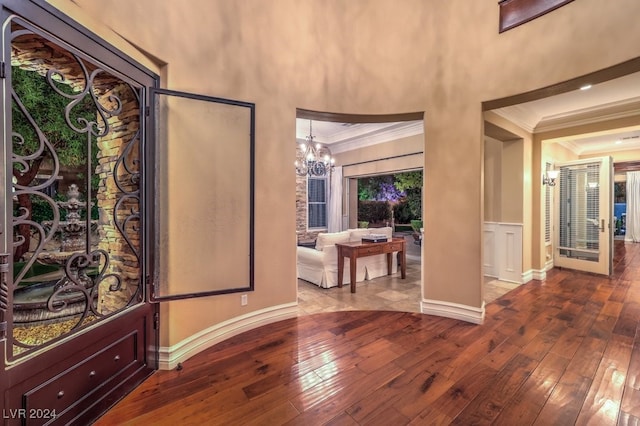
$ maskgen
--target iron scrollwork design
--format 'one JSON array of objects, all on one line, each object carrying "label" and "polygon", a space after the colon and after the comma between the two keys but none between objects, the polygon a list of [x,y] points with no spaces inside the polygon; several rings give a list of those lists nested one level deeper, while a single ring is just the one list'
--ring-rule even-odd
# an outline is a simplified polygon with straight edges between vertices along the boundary
[{"label": "iron scrollwork design", "polygon": [[[82,327],[89,321],[94,321],[124,309],[143,299],[140,250],[141,239],[140,214],[140,128],[124,135],[115,159],[99,165],[97,169],[92,168],[92,146],[110,135],[113,121],[118,121],[124,105],[123,96],[134,105],[138,115],[131,120],[140,120],[140,89],[75,54],[68,52],[67,60],[71,62],[63,67],[56,63],[30,70],[41,75],[56,94],[68,100],[63,112],[66,125],[79,135],[86,134],[86,184],[83,189],[86,200],[84,223],[86,239],[83,250],[71,252],[67,255],[52,256],[45,248],[66,223],[61,218],[61,203],[43,192],[61,177],[61,163],[55,147],[22,102],[15,90],[11,92],[16,111],[23,115],[37,137],[36,147],[25,143],[26,135],[13,131],[12,161],[15,169],[26,174],[36,162],[46,157],[52,166],[50,175],[46,180],[33,184],[13,183],[13,198],[16,203],[20,197],[34,197],[43,201],[52,214],[53,220],[39,223],[31,218],[33,212],[20,205],[14,210],[13,227],[29,227],[33,241],[28,240],[17,231],[13,247],[36,244],[29,257],[14,275],[13,288],[14,293],[31,268],[37,263],[62,262],[63,275],[52,288],[52,292],[46,299],[46,310],[53,314],[65,312],[72,304],[83,305],[82,310],[73,316],[73,323],[63,335]],[[113,209],[111,220],[92,220],[91,214],[92,202],[91,177],[98,174],[103,182],[113,178],[113,185],[106,185],[101,191],[111,191],[108,196],[115,199],[113,205],[106,210]],[[110,222],[118,234],[123,243],[112,243],[119,251],[114,255],[109,242],[97,249],[92,246],[91,228],[97,222],[99,228]],[[112,309],[100,309],[99,304],[108,294],[121,292],[127,279],[131,292],[119,296],[123,303]],[[95,120],[80,116],[73,118],[73,110],[85,103],[93,105]],[[19,37],[41,38],[36,34],[24,28],[12,32],[12,47],[19,45]],[[13,337],[13,345],[26,350],[40,346],[41,342],[32,344]],[[71,79],[62,72],[71,69],[77,70]],[[97,192],[98,198],[106,194]]]}]

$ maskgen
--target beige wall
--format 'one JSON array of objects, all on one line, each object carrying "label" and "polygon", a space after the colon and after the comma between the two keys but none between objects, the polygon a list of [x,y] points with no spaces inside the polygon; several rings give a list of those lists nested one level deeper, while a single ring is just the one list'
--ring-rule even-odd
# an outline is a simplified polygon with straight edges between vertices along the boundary
[{"label": "beige wall", "polygon": [[501,222],[502,206],[502,150],[503,142],[492,138],[487,137],[485,140],[484,165],[484,221],[493,222]]},{"label": "beige wall", "polygon": [[543,143],[542,153],[543,163],[544,164],[548,162],[552,164],[566,162],[574,161],[580,159],[579,155],[567,148],[559,144],[555,143]]},{"label": "beige wall", "polygon": [[523,170],[524,164],[524,145],[522,140],[515,140],[503,142],[502,161],[502,208],[501,221],[507,223],[524,223],[524,198],[523,178],[524,174]]},{"label": "beige wall", "polygon": [[[531,22],[499,35],[498,30],[498,8],[495,0],[406,1],[383,0],[354,1],[332,0],[245,0],[195,0],[180,3],[164,0],[51,0],[73,14],[80,8],[94,20],[76,17],[93,29],[95,19],[115,31],[103,36],[137,57],[136,45],[166,64],[165,87],[257,103],[256,144],[256,284],[247,306],[241,308],[238,294],[174,302],[166,309],[162,345],[172,345],[193,334],[241,315],[296,301],[295,252],[295,180],[291,144],[295,134],[296,108],[342,113],[379,114],[425,111],[424,165],[425,173],[425,244],[423,248],[423,298],[477,308],[482,307],[483,137],[481,102],[542,88],[640,56],[640,43],[620,43],[620,40],[640,40],[640,26],[636,24],[640,3],[636,0],[617,0],[615,7],[600,0],[573,2]],[[523,168],[523,189],[531,191],[531,162]],[[530,221],[531,205],[523,200],[523,222]],[[190,241],[170,240],[171,250],[179,250]],[[525,144],[522,151],[525,158],[534,152]],[[183,184],[181,176],[170,176]]]},{"label": "beige wall", "polygon": [[626,172],[619,172],[621,173],[616,173],[614,176],[614,182],[626,182],[627,178]]},{"label": "beige wall", "polygon": [[397,172],[419,169],[424,165],[424,134],[419,134],[357,149],[335,154],[336,164],[343,166],[343,177],[352,177],[382,174],[389,174]]}]

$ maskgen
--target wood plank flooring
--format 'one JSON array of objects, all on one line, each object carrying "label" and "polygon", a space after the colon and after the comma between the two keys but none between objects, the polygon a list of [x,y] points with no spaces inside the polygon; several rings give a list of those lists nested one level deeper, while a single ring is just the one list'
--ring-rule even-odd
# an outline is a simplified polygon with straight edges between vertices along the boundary
[{"label": "wood plank flooring", "polygon": [[640,245],[616,241],[615,273],[611,278],[565,270],[549,271],[546,281],[531,281],[487,305],[485,324],[479,325],[415,313],[368,311],[351,311],[314,314],[280,322],[235,336],[184,362],[182,371],[158,371],[98,421],[98,425],[128,424],[133,425],[165,424],[182,425],[428,425],[432,424],[561,425],[621,425],[640,424]]}]

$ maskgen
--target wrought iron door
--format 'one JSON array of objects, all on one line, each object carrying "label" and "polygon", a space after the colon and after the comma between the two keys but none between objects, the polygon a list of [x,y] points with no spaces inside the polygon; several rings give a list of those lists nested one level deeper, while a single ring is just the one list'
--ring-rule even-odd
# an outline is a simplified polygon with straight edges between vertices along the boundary
[{"label": "wrought iron door", "polygon": [[146,254],[146,242],[150,240],[146,188],[149,180],[146,165],[145,124],[149,89],[158,79],[107,45],[98,42],[44,4],[4,0],[2,4],[3,54],[0,72],[4,97],[2,131],[4,148],[0,153],[0,186],[4,193],[0,223],[0,277],[0,342],[5,364],[1,378],[3,422],[10,424],[83,421],[94,417],[154,369],[154,307],[146,302],[146,277],[151,275]]},{"label": "wrought iron door", "polygon": [[[9,318],[10,360],[55,341],[102,318],[143,300],[140,249],[140,89],[77,55],[63,50],[14,20],[12,24],[12,59],[10,75],[12,106],[11,182],[8,194],[11,198],[13,239],[11,250],[13,261],[9,265],[13,314]],[[30,48],[34,45],[43,46],[43,50]]]}]

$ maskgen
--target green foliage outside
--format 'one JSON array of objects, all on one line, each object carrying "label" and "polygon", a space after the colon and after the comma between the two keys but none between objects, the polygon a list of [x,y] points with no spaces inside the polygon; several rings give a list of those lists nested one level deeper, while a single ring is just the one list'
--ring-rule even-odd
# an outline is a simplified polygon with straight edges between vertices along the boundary
[{"label": "green foliage outside", "polygon": [[398,190],[403,191],[419,189],[422,190],[423,172],[421,171],[414,171],[410,172],[395,174],[393,176],[394,180],[394,184]]},{"label": "green foliage outside", "polygon": [[388,203],[384,201],[366,200],[360,200],[358,203],[358,221],[364,221],[369,222],[370,225],[383,223],[391,219],[391,212]]},{"label": "green foliage outside", "polygon": [[[45,77],[35,72],[12,67],[12,84],[18,97],[33,120],[53,147],[58,157],[61,169],[86,165],[87,149],[87,134],[75,132],[65,121],[65,108],[71,101],[58,93],[50,86]],[[12,102],[12,120],[13,132],[19,134],[22,138],[13,137],[13,151],[19,155],[28,155],[36,152],[40,144],[35,128],[15,102]],[[81,129],[86,127],[86,122],[95,121],[97,116],[95,105],[88,95],[70,111],[71,124]],[[45,150],[42,158],[31,162],[32,171],[28,174],[22,165],[14,163],[14,173],[21,185],[32,185],[35,175],[43,163],[52,159],[50,151]],[[32,219],[39,221],[53,219],[53,213],[49,204],[39,197],[32,197]],[[92,170],[97,166],[97,144],[93,136],[92,157]],[[91,175],[91,191],[96,195],[99,182],[99,176]],[[57,86],[60,91],[69,94],[74,93],[72,87],[59,82]],[[97,205],[92,210],[92,218],[97,219]],[[86,179],[82,173],[76,176],[80,180]],[[57,200],[67,198],[62,194],[58,194]]]},{"label": "green foliage outside", "polygon": [[[44,77],[33,71],[26,71],[16,67],[12,67],[12,83],[15,91],[27,111],[55,149],[61,164],[72,167],[84,164],[86,156],[86,134],[78,134],[66,124],[64,115],[65,107],[72,101],[55,92]],[[13,103],[13,132],[21,134],[24,138],[24,145],[14,143],[14,151],[21,155],[34,152],[39,147],[39,140],[33,127],[24,114],[18,108],[17,104]],[[96,117],[96,110],[89,96],[73,108],[70,114],[71,121],[73,125],[81,128],[85,127],[80,120],[95,121]],[[73,91],[70,86],[63,84],[57,84],[58,90],[72,95]]]},{"label": "green foliage outside", "polygon": [[[412,220],[422,219],[422,191],[423,171],[414,171],[391,175],[377,176],[358,179],[358,196],[360,201],[369,200],[387,200],[392,207],[394,220],[396,224],[401,223],[408,224]],[[389,187],[391,184],[396,192],[390,191]],[[401,192],[402,196],[396,197]]]},{"label": "green foliage outside", "polygon": [[614,202],[617,203],[625,203],[626,201],[626,182],[615,182],[614,185]]},{"label": "green foliage outside", "polygon": [[384,176],[376,176],[358,179],[358,200],[374,200],[376,199],[382,185],[386,183],[390,183],[393,184],[393,175],[386,175]]},{"label": "green foliage outside", "polygon": [[395,223],[407,224],[414,216],[409,203],[406,199],[401,201],[397,204],[393,206],[393,208]]}]

